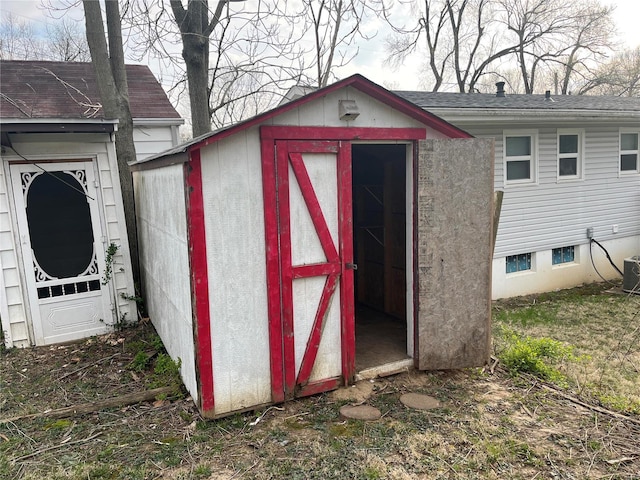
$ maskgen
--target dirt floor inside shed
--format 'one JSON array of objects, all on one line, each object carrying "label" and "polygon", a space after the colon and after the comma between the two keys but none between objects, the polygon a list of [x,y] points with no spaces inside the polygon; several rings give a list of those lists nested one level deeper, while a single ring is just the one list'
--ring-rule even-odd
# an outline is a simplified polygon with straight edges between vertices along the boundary
[{"label": "dirt floor inside shed", "polygon": [[[640,478],[640,417],[610,414],[577,402],[531,377],[512,377],[498,365],[493,369],[427,373],[413,371],[328,393],[214,421],[203,421],[177,380],[174,364],[168,359],[152,327],[148,324],[72,345],[0,351],[0,479],[236,479],[240,478],[359,479],[505,479],[621,479]],[[150,401],[55,417],[52,409],[94,402],[163,387],[173,388]],[[347,421],[339,417],[339,408],[346,404],[366,404],[380,409],[383,418],[373,422]],[[412,410],[399,403],[399,396],[408,392],[425,393],[438,399],[442,407],[428,411]]]}]

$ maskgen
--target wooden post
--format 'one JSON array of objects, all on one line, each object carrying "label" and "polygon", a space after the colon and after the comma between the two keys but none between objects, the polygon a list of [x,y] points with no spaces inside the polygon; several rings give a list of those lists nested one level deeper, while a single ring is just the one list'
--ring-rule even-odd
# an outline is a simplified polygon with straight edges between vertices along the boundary
[{"label": "wooden post", "polygon": [[493,212],[493,227],[492,248],[492,252],[495,252],[495,247],[498,229],[504,192],[502,191],[494,191]]}]

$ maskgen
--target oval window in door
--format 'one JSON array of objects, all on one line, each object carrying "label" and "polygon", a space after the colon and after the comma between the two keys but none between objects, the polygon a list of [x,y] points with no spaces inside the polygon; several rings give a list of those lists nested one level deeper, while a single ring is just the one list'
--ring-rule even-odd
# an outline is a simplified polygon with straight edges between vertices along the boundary
[{"label": "oval window in door", "polygon": [[91,264],[94,255],[94,237],[88,200],[84,193],[84,188],[73,174],[63,172],[48,172],[37,175],[32,181],[25,196],[26,204],[26,213],[33,254],[39,267],[48,276],[54,278],[63,278],[76,277],[84,273]]}]

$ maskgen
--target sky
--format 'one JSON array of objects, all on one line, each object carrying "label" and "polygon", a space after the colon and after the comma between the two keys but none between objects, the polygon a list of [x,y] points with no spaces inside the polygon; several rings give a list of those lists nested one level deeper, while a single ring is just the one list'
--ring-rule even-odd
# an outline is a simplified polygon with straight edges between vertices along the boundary
[{"label": "sky", "polygon": [[[383,64],[384,56],[383,46],[384,34],[380,34],[370,42],[360,41],[358,45],[359,49],[359,55],[349,66],[337,71],[338,76],[343,78],[354,73],[360,73],[373,81],[389,88],[398,89],[419,89],[418,76],[414,66],[408,65],[395,70]],[[640,0],[601,0],[601,3],[614,5],[616,9],[613,16],[618,30],[620,42],[629,47],[635,47],[640,45],[640,28],[638,24],[640,17]],[[55,21],[40,8],[41,0],[0,0],[0,16],[11,13],[21,19],[34,21],[44,29],[47,24]],[[83,21],[81,8],[71,13],[73,20]],[[156,72],[160,67],[156,65],[149,66],[159,76],[161,72]]]}]

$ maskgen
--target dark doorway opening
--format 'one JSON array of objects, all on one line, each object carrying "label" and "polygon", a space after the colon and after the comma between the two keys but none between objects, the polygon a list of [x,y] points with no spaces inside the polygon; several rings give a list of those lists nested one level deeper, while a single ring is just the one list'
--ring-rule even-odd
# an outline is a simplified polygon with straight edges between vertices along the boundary
[{"label": "dark doorway opening", "polygon": [[407,144],[357,144],[352,146],[354,246],[354,257],[358,267],[355,273],[356,337],[356,372],[409,358],[407,354],[406,269],[407,262],[406,255],[406,170]]}]

